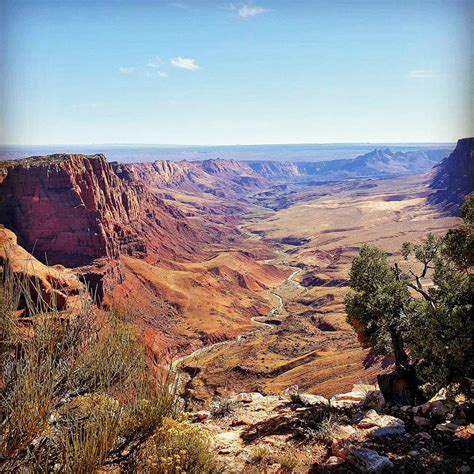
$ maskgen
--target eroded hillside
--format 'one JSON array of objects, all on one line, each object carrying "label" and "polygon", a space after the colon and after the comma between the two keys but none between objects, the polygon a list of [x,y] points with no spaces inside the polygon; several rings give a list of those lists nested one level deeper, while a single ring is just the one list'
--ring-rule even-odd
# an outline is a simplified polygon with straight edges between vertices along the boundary
[{"label": "eroded hillside", "polygon": [[[57,155],[6,162],[1,164],[0,205],[5,243],[2,260],[14,260],[17,272],[22,260],[32,260],[48,285],[54,272],[64,272],[59,292],[66,307],[75,290],[66,289],[71,278],[86,283],[103,304],[120,306],[130,313],[135,323],[143,329],[147,344],[156,361],[175,361],[175,366],[187,373],[186,388],[189,402],[198,405],[213,396],[246,390],[278,393],[296,383],[306,390],[330,396],[350,388],[354,382],[372,382],[376,374],[389,369],[391,361],[372,358],[361,346],[345,321],[343,298],[347,289],[349,263],[363,243],[375,244],[395,256],[404,240],[419,240],[429,232],[436,233],[457,225],[457,218],[449,217],[431,202],[430,174],[388,179],[363,178],[351,179],[341,170],[343,180],[298,184],[298,179],[345,169],[372,175],[378,173],[405,174],[440,159],[445,151],[403,156],[385,150],[326,166],[322,172],[313,164],[250,165],[234,161],[171,162],[165,161],[143,164],[109,164],[103,155]],[[47,264],[64,264],[48,270]]]}]

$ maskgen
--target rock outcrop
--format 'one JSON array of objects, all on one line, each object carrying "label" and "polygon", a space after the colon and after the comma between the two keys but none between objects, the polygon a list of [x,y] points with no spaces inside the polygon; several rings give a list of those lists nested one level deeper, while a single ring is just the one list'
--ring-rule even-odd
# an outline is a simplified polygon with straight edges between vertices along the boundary
[{"label": "rock outcrop", "polygon": [[0,163],[0,223],[15,233],[19,244],[26,251],[46,265],[60,264],[74,269],[100,302],[116,284],[124,282],[119,260],[122,255],[132,256],[139,259],[188,261],[202,256],[200,250],[210,243],[232,239],[238,231],[230,231],[228,236],[222,236],[226,229],[220,224],[191,218],[176,205],[167,203],[159,197],[159,191],[134,171],[133,165],[117,168],[117,173],[102,155],[75,155],[59,154]]},{"label": "rock outcrop", "polygon": [[[376,386],[358,384],[349,393],[336,395],[334,399],[352,401],[351,405],[339,406],[318,395],[299,393],[295,387],[278,396],[255,393],[243,393],[216,399],[209,404],[209,411],[201,410],[191,414],[190,419],[212,434],[215,457],[221,464],[225,473],[250,472],[334,472],[338,473],[359,472],[371,473],[394,472],[469,472],[472,459],[470,451],[474,430],[472,422],[472,401],[456,402],[437,398],[422,406],[398,406],[389,404],[370,410],[371,400],[370,393],[381,395]],[[420,427],[414,420],[420,411],[433,418],[428,425]],[[432,410],[444,406],[443,415],[435,414]],[[365,397],[359,397],[363,387],[365,391]]]},{"label": "rock outcrop", "polygon": [[429,199],[430,203],[444,206],[448,210],[454,212],[459,212],[459,207],[463,202],[464,196],[474,191],[474,137],[459,140],[454,151],[435,168],[430,186],[434,190]]},{"label": "rock outcrop", "polygon": [[265,178],[257,173],[246,163],[231,160],[211,159],[213,160],[196,161],[192,162],[186,161],[175,162],[166,160],[151,163],[131,164],[125,164],[113,163],[114,168],[118,175],[128,179],[145,181],[155,189],[176,189],[181,192],[196,193],[204,193],[221,198],[233,198],[246,192],[258,190],[270,186],[270,182]]},{"label": "rock outcrop", "polygon": [[[163,191],[153,179],[158,179],[159,174],[154,171],[152,177],[144,172],[149,165],[123,165],[112,167],[102,155],[71,155],[61,154],[0,163],[0,223],[15,232],[21,245],[44,263],[51,264],[59,263],[68,267],[89,266],[98,259],[116,261],[122,254],[141,258],[190,260],[199,256],[199,248],[211,242],[225,241],[222,226],[190,218],[189,211],[183,211],[178,203],[166,202],[159,196]],[[234,237],[237,231],[230,231],[228,238]],[[158,181],[168,179],[162,175]],[[86,269],[85,274],[91,273]]]},{"label": "rock outcrop", "polygon": [[21,244],[40,259],[51,264],[59,263],[72,267],[88,264],[98,258],[117,258],[123,246],[128,252],[146,254],[145,242],[126,227],[138,218],[142,209],[138,189],[132,186],[125,186],[115,173],[103,155],[53,155],[45,157],[34,157],[23,160],[1,163],[3,177],[0,187],[0,222],[15,231]]},{"label": "rock outcrop", "polygon": [[3,272],[9,272],[20,282],[21,294],[19,306],[22,315],[29,316],[30,310],[41,307],[53,307],[60,311],[69,310],[73,311],[79,307],[81,303],[80,293],[84,286],[72,271],[59,265],[48,267],[36,259],[24,249],[18,245],[16,236],[13,232],[0,225],[0,278],[7,278],[6,274],[2,275]]}]

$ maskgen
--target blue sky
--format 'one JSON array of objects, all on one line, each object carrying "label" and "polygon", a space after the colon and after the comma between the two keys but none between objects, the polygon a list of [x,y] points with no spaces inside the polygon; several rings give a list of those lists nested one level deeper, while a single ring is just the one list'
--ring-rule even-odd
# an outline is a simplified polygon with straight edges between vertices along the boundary
[{"label": "blue sky", "polygon": [[472,2],[459,0],[294,1],[262,0],[243,2],[192,0],[94,0],[2,0],[0,32],[0,144],[95,144],[99,143],[216,144],[377,142],[450,142],[473,133],[470,112],[472,92]]}]

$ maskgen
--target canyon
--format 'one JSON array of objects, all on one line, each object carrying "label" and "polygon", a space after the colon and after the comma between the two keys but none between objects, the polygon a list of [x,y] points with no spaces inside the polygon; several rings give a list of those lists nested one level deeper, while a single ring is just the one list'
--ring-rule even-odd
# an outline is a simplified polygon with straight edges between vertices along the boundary
[{"label": "canyon", "polygon": [[296,384],[307,392],[330,396],[350,389],[354,383],[373,383],[377,374],[390,369],[393,361],[374,357],[360,345],[345,319],[343,298],[348,286],[348,265],[363,243],[375,244],[392,256],[398,255],[404,240],[421,240],[428,232],[441,233],[459,224],[456,214],[461,196],[472,190],[473,139],[463,139],[451,155],[442,148],[410,152],[377,150],[353,159],[313,162],[238,161],[215,159],[200,161],[158,161],[142,163],[109,162],[104,155],[60,154],[0,162],[0,263],[9,263],[12,271],[39,282],[38,289],[50,300],[54,298],[61,310],[74,309],[80,288],[87,288],[100,305],[114,307],[128,313],[143,335],[151,357],[161,365],[172,363],[183,375],[183,386],[189,405],[200,406],[212,397],[247,391],[275,395]]}]

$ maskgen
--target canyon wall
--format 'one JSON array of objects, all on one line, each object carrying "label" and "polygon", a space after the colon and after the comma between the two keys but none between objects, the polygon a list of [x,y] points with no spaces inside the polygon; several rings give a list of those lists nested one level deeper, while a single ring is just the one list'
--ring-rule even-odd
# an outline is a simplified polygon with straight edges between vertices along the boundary
[{"label": "canyon wall", "polygon": [[140,180],[157,189],[173,189],[190,193],[204,193],[221,198],[234,198],[247,192],[258,190],[271,185],[270,181],[253,170],[247,163],[230,160],[224,160],[217,159],[192,162],[184,161],[176,162],[165,160],[151,163],[125,164],[113,163],[114,168],[118,175],[128,180]]},{"label": "canyon wall", "polygon": [[458,211],[459,206],[463,203],[464,196],[474,191],[474,138],[467,138],[459,140],[454,151],[434,169],[432,179],[430,186],[434,190],[429,199],[430,203],[444,206],[447,210]]},{"label": "canyon wall", "polygon": [[98,258],[118,258],[122,246],[128,246],[127,251],[145,253],[145,244],[137,235],[132,238],[125,227],[138,218],[141,208],[138,188],[124,185],[114,172],[104,156],[100,155],[54,155],[4,163],[0,164],[2,177],[0,188],[0,222],[15,231],[21,244],[41,260],[53,264],[59,263],[72,267],[87,264]]}]

